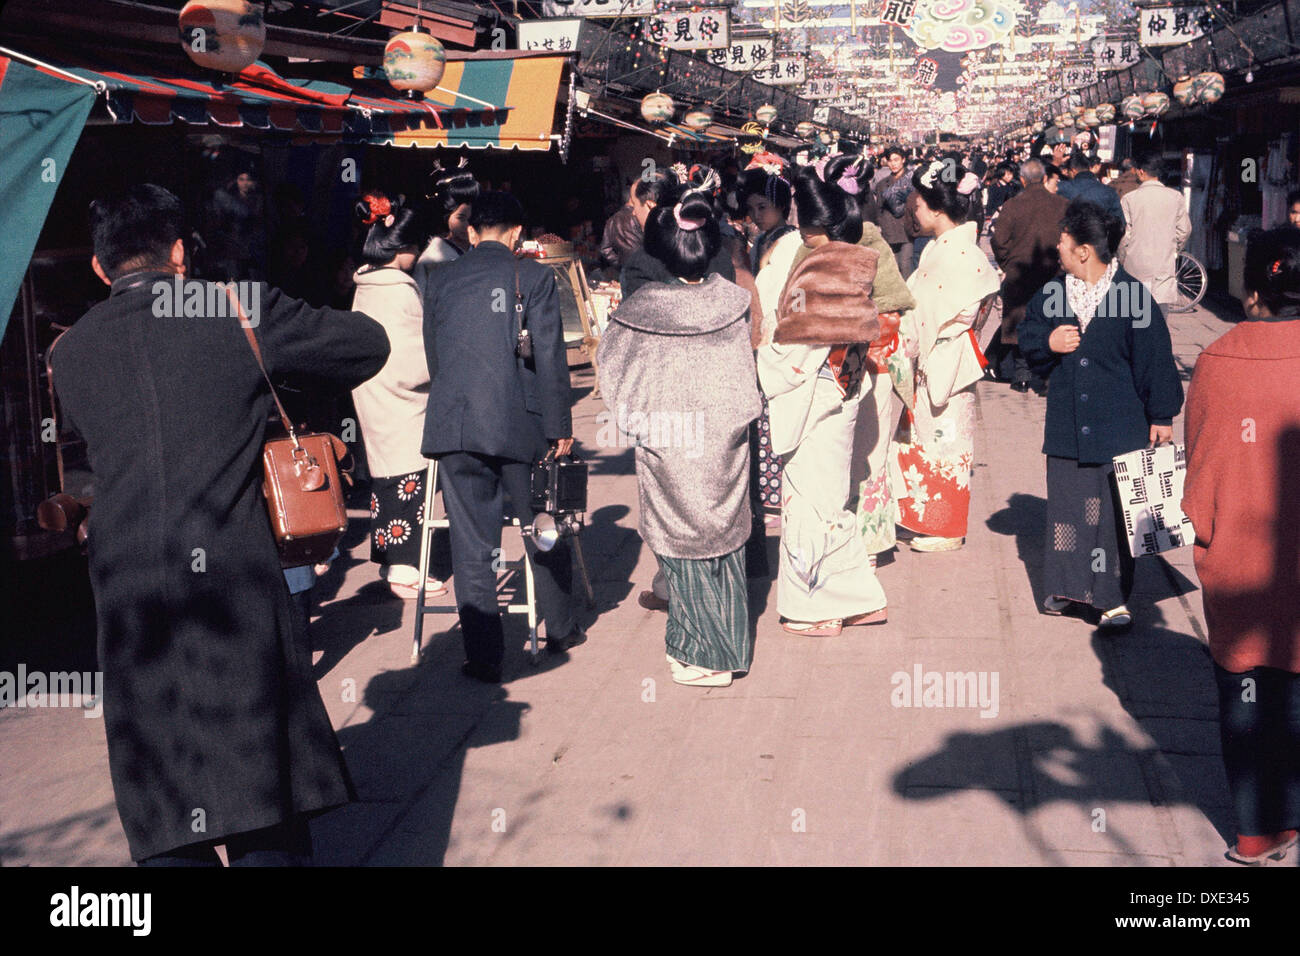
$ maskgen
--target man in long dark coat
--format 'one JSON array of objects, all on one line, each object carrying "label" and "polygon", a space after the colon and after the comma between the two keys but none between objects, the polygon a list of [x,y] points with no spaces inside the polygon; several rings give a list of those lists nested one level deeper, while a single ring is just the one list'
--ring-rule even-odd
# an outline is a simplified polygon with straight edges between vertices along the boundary
[{"label": "man in long dark coat", "polygon": [[[86,441],[95,484],[89,535],[90,569],[97,610],[99,663],[104,673],[104,715],[114,793],[133,859],[153,864],[219,865],[213,845],[225,843],[232,864],[295,863],[311,856],[304,815],[349,801],[351,788],[335,736],[311,673],[310,650],[296,623],[262,496],[261,455],[272,399],[237,316],[203,282],[185,281],[180,201],[159,186],[141,185],[92,208],[93,267],[112,291],[56,343],[50,360],[62,412]],[[376,374],[390,350],[383,326],[361,313],[312,308],[260,283],[243,287],[244,305],[271,377],[308,373],[320,385],[346,391]]]},{"label": "man in long dark coat", "polygon": [[1044,185],[1045,167],[1039,159],[1030,159],[1019,166],[1024,191],[1006,200],[993,226],[991,245],[996,260],[1003,273],[1000,371],[1011,378],[1012,389],[1028,392],[1031,380],[1029,368],[1019,351],[1017,329],[1034,294],[1060,270],[1057,248],[1061,233],[1060,223],[1068,203],[1066,199],[1047,190]]}]

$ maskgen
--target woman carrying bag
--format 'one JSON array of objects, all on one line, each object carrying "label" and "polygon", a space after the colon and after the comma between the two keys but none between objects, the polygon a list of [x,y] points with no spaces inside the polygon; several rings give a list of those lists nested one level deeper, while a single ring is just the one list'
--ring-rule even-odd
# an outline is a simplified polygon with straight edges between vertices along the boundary
[{"label": "woman carrying bag", "polygon": [[1164,316],[1145,286],[1120,267],[1115,255],[1125,223],[1089,201],[1076,199],[1066,208],[1058,251],[1065,276],[1050,281],[1031,299],[1019,332],[1020,347],[1032,371],[1049,382],[1043,451],[1047,457],[1047,523],[1043,610],[1057,615],[1075,602],[1101,610],[1100,627],[1125,627],[1133,621],[1126,604],[1132,587],[1134,566],[1112,478],[1114,457],[1172,440],[1172,420],[1182,408],[1183,392]]}]

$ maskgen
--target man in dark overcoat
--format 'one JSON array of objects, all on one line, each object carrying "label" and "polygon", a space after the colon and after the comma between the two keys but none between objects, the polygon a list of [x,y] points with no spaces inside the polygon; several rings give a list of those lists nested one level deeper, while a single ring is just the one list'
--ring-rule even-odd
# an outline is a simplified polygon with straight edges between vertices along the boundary
[{"label": "man in dark overcoat", "polygon": [[[505,634],[497,602],[495,565],[499,559],[505,495],[521,526],[531,525],[530,466],[552,450],[562,457],[573,448],[570,383],[555,274],[548,268],[513,254],[522,231],[523,211],[517,199],[504,193],[485,193],[472,204],[469,230],[473,249],[441,270],[438,282],[429,284],[425,299],[425,346],[431,377],[422,453],[439,461],[438,478],[450,526],[455,593],[467,660],[462,670],[466,676],[489,683],[501,682]],[[563,538],[551,552],[540,552],[528,538],[525,543],[533,567],[537,601],[545,626],[547,651],[558,654],[585,640],[575,621],[571,599],[571,558]],[[531,337],[531,358],[517,354],[517,332],[522,325]]]},{"label": "man in dark overcoat", "polygon": [[1058,246],[1061,233],[1060,223],[1069,201],[1047,190],[1044,185],[1045,166],[1039,159],[1029,159],[1020,165],[1020,176],[1025,190],[1006,201],[992,229],[991,245],[996,261],[1004,274],[1001,291],[1002,309],[1000,371],[1011,380],[1012,389],[1028,392],[1031,380],[1029,367],[1019,352],[1017,330],[1029,301],[1038,290],[1059,272]]},{"label": "man in dark overcoat", "polygon": [[[213,845],[225,843],[231,864],[297,863],[311,857],[304,815],[347,802],[351,788],[334,733],[311,672],[310,649],[296,622],[262,495],[261,457],[272,399],[235,310],[207,283],[184,279],[183,213],[178,199],[159,186],[139,185],[92,207],[93,268],[112,291],[55,343],[50,360],[61,412],[86,442],[95,485],[89,531],[90,574],[96,602],[99,662],[104,674],[104,716],[114,794],[133,859],[154,865],[220,865]],[[312,308],[260,283],[240,286],[240,296],[271,376],[310,374],[314,383],[346,392],[380,371],[390,349],[383,326],[361,313]]]}]

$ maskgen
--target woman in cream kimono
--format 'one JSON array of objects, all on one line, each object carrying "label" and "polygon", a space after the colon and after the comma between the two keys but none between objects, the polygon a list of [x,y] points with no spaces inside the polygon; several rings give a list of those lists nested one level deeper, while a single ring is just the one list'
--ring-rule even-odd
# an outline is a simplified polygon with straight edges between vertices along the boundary
[{"label": "woman in cream kimono", "polygon": [[[866,171],[861,158],[838,156],[801,170],[795,181],[795,200],[803,242],[810,250],[790,272],[772,317],[764,301],[765,320],[777,324],[770,343],[758,348],[759,379],[770,404],[772,448],[784,458],[778,605],[786,633],[835,637],[846,626],[883,623],[887,618],[886,600],[851,509],[850,470],[858,408],[866,375],[867,346],[878,337],[879,325],[871,293],[880,255],[856,244],[863,234],[858,201]],[[758,286],[762,298],[765,278],[760,271]],[[778,241],[770,268],[777,264]]]},{"label": "woman in cream kimono", "polygon": [[924,233],[933,236],[907,283],[917,303],[914,312],[918,370],[914,410],[909,415],[911,443],[898,446],[900,525],[916,534],[908,543],[917,551],[950,551],[960,549],[966,536],[973,462],[974,390],[985,363],[972,329],[984,299],[999,290],[998,276],[977,244],[978,178],[952,159],[933,162],[913,176],[919,199],[916,215]]}]

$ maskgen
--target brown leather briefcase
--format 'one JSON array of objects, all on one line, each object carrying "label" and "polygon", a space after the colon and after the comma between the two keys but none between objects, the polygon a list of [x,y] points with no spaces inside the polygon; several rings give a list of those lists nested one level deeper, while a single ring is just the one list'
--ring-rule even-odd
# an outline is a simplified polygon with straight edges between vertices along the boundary
[{"label": "brown leather briefcase", "polygon": [[239,316],[242,328],[270,390],[287,436],[265,441],[263,453],[264,480],[263,487],[271,526],[284,568],[320,563],[328,559],[348,526],[342,473],[338,463],[348,452],[341,438],[325,433],[297,434],[278,396],[265,368],[256,338],[237,299],[228,288],[227,292]]}]

